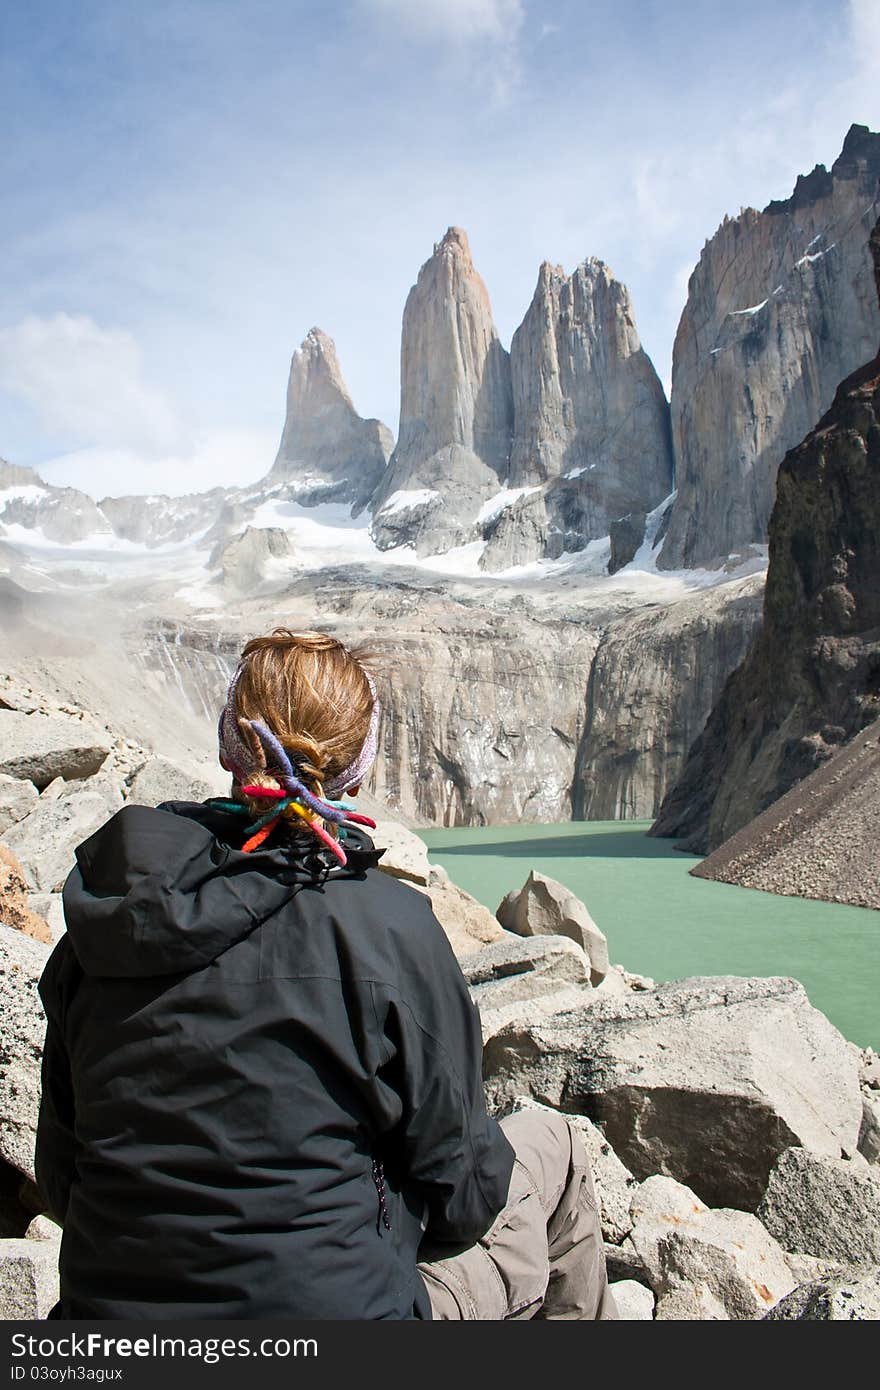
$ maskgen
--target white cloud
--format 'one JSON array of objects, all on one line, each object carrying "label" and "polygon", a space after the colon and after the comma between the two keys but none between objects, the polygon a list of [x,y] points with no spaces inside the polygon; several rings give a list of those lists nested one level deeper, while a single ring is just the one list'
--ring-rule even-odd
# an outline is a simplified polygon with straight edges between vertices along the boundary
[{"label": "white cloud", "polygon": [[186,452],[149,454],[134,448],[86,448],[52,458],[36,465],[36,471],[50,484],[75,487],[98,499],[106,496],[160,494],[178,496],[219,486],[230,487],[249,483],[264,475],[272,465],[278,445],[278,431],[230,430],[206,432]]},{"label": "white cloud", "polygon": [[143,450],[167,450],[180,444],[181,430],[174,410],[165,396],[145,380],[139,347],[130,332],[102,328],[89,317],[58,313],[46,319],[30,314],[17,324],[0,332],[0,388],[34,408],[46,426],[83,445],[127,446],[136,443]]},{"label": "white cloud", "polygon": [[483,40],[506,45],[516,40],[524,18],[522,0],[361,0],[363,8],[395,23],[417,37],[467,43]]}]

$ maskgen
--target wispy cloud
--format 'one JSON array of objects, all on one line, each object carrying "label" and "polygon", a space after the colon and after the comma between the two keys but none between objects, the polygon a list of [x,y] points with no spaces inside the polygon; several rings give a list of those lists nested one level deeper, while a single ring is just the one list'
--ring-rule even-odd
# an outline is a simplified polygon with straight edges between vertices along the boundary
[{"label": "wispy cloud", "polygon": [[442,64],[457,63],[460,69],[476,78],[495,104],[502,105],[509,100],[522,76],[519,41],[525,18],[523,0],[360,0],[361,10],[379,23],[386,33],[391,29],[414,42],[441,46],[446,51],[437,55]]},{"label": "wispy cloud", "polygon": [[123,494],[165,494],[177,496],[221,486],[227,487],[246,484],[263,476],[271,467],[278,444],[278,432],[228,429],[207,432],[195,439],[189,449],[176,453],[147,454],[136,448],[87,448],[50,458],[39,464],[37,471],[50,484],[75,487],[98,499]]},{"label": "wispy cloud", "polygon": [[141,450],[167,450],[181,444],[182,429],[173,407],[165,395],[145,380],[140,350],[133,336],[125,330],[102,328],[88,316],[60,313],[44,318],[30,314],[15,325],[0,332],[0,388],[34,408],[48,427],[77,442],[123,447],[136,441]]}]

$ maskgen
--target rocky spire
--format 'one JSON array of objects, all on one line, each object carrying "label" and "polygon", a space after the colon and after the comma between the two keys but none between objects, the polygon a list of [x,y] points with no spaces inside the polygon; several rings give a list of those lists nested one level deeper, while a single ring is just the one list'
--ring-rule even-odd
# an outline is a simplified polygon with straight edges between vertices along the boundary
[{"label": "rocky spire", "polygon": [[560,267],[542,264],[532,302],[511,344],[511,363],[515,421],[510,470],[510,488],[551,482],[545,499],[552,513],[552,492],[559,492],[560,505],[569,518],[567,550],[609,533],[609,524],[628,513],[649,511],[670,492],[672,471],[668,405],[655,369],[640,343],[628,291],[601,260],[589,257],[568,278]]},{"label": "rocky spire", "polygon": [[272,476],[291,480],[298,500],[306,505],[323,501],[351,501],[358,511],[376,487],[386,467],[393,443],[390,431],[379,421],[358,416],[340,369],[333,340],[318,328],[312,328],[293,356],[289,379],[285,425]]},{"label": "rocky spire", "polygon": [[373,532],[379,544],[387,546],[404,539],[438,550],[475,535],[473,521],[481,503],[500,488],[507,472],[512,424],[512,406],[509,357],[497,337],[486,287],[474,266],[465,232],[451,227],[420,272],[405,304],[401,353],[401,416],[398,443],[375,499]]},{"label": "rocky spire", "polygon": [[830,172],[821,165],[798,180],[791,198],[770,203],[761,213],[748,207],[735,219],[726,218],[704,249],[693,275],[673,349],[672,418],[677,493],[659,563],[665,568],[711,565],[766,539],[779,465],[786,451],[800,441],[831,403],[838,382],[865,361],[875,349],[880,326],[867,236],[880,211],[880,135],[853,125]]}]

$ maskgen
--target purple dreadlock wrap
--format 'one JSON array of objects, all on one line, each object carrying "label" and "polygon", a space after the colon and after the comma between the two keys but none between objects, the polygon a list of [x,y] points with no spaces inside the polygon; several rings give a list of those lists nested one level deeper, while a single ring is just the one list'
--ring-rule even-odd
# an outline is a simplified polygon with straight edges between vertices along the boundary
[{"label": "purple dreadlock wrap", "polygon": [[[266,769],[265,746],[270,746],[264,735],[268,734],[273,743],[277,741],[264,724],[239,718],[236,701],[237,686],[244,669],[243,663],[238,666],[229,685],[225,704],[218,723],[219,756],[222,765],[233,774],[239,785],[246,785]],[[360,752],[344,770],[324,784],[325,797],[336,799],[350,789],[361,784],[375,759],[378,745],[378,729],[381,707],[373,677],[364,670],[373,698],[373,706],[369,728]],[[280,768],[290,767],[286,754]]]}]

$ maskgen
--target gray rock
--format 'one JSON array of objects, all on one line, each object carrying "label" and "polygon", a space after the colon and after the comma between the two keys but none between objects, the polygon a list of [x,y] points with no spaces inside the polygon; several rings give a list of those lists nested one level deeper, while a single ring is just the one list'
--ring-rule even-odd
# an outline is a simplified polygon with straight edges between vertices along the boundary
[{"label": "gray rock", "polygon": [[141,765],[134,774],[128,788],[128,801],[141,805],[155,806],[164,801],[191,801],[200,802],[212,796],[212,789],[206,781],[163,756],[154,756]]},{"label": "gray rock", "polygon": [[[576,1130],[583,1142],[589,1158],[599,1209],[604,1241],[617,1245],[626,1238],[632,1227],[631,1202],[640,1185],[614,1152],[601,1130],[584,1115],[566,1114],[565,1119]],[[525,1109],[550,1110],[530,1097],[518,1097],[513,1111]]]},{"label": "gray rock", "polygon": [[470,987],[472,997],[480,1009],[493,1009],[508,1003],[527,1000],[558,991],[561,985],[576,985],[590,989],[590,961],[586,954],[575,942],[563,937],[542,936],[525,939],[518,937],[499,940],[461,961],[461,968]]},{"label": "gray rock", "polygon": [[717,977],[675,982],[623,998],[597,999],[535,1025],[510,1024],[489,1040],[484,1052],[484,1075],[490,1103],[503,1112],[519,1094],[528,1093],[554,1107],[586,1113],[601,1126],[615,1151],[638,1178],[663,1173],[689,1185],[705,1202],[754,1210],[762,1197],[778,1155],[795,1143],[830,1157],[855,1150],[862,1110],[856,1063],[839,1031],[810,1005],[802,986],[794,980]]},{"label": "gray rock", "polygon": [[657,1321],[697,1317],[739,1320],[760,1318],[795,1287],[795,1280],[783,1251],[754,1215],[737,1210],[704,1210],[686,1218],[659,1240],[657,1255],[659,1266]]},{"label": "gray rock", "polygon": [[648,1280],[653,1288],[659,1287],[661,1272],[659,1253],[660,1243],[668,1233],[695,1216],[707,1210],[705,1205],[690,1188],[667,1177],[657,1175],[646,1179],[631,1192],[628,1219],[629,1230],[624,1245],[628,1251],[632,1251],[647,1274]]},{"label": "gray rock", "polygon": [[276,580],[278,566],[272,562],[289,561],[294,553],[288,533],[279,527],[261,527],[247,526],[243,531],[227,540],[219,540],[209,556],[209,566],[220,570],[224,585],[235,593],[247,594],[261,586],[273,577],[274,567]]},{"label": "gray rock", "polygon": [[792,1147],[781,1154],[771,1173],[765,1194],[756,1212],[766,1227],[786,1249],[854,1266],[880,1266],[880,1175],[859,1156],[857,1161],[837,1159]]},{"label": "gray rock", "polygon": [[40,1092],[40,1071],[45,1028],[45,1018],[37,990],[38,981],[49,955],[49,948],[10,928],[0,925],[0,1083],[0,1157],[27,1176],[33,1178],[33,1157]]},{"label": "gray rock", "polygon": [[269,480],[284,479],[291,484],[291,498],[303,505],[326,501],[351,502],[355,510],[361,509],[382,479],[393,444],[391,433],[379,420],[359,417],[343,378],[332,339],[318,328],[312,328],[292,358],[288,387],[286,417],[281,443]]},{"label": "gray rock", "polygon": [[30,1240],[45,1241],[59,1241],[61,1234],[61,1229],[58,1224],[46,1215],[37,1215],[29,1224],[25,1233],[25,1238]]},{"label": "gray rock", "polygon": [[876,1092],[866,1091],[862,1095],[863,1116],[858,1141],[858,1150],[871,1164],[880,1164],[880,1096]]},{"label": "gray rock", "polygon": [[500,490],[507,472],[513,416],[509,357],[497,337],[486,289],[474,266],[465,232],[451,227],[421,270],[404,308],[401,354],[401,407],[399,439],[373,500],[372,535],[381,548],[410,542],[422,553],[435,553],[480,535],[475,519],[482,504]]},{"label": "gray rock", "polygon": [[489,1040],[501,1033],[507,1034],[510,1030],[520,1033],[543,1021],[551,1021],[555,1015],[577,1008],[598,994],[588,986],[571,984],[560,984],[546,993],[536,993],[529,999],[518,998],[492,1006],[485,1000],[479,1005],[484,1049]]},{"label": "gray rock", "polygon": [[676,335],[672,374],[672,424],[676,463],[677,493],[660,562],[663,568],[697,567],[722,560],[753,542],[765,542],[779,463],[828,410],[840,382],[874,355],[880,333],[879,313],[867,236],[880,211],[876,190],[880,164],[880,136],[853,125],[829,174],[822,165],[798,182],[791,199],[726,219],[705,246],[689,283],[688,300]]},{"label": "gray rock", "polygon": [[379,820],[370,834],[377,848],[385,848],[378,867],[384,872],[396,877],[427,886],[431,869],[428,859],[427,847],[417,834],[397,821]]},{"label": "gray rock", "polygon": [[532,869],[525,884],[518,894],[508,894],[495,914],[504,927],[523,936],[564,935],[577,943],[588,955],[592,982],[596,986],[604,979],[609,967],[607,940],[592,919],[585,904],[562,884]]},{"label": "gray rock", "polygon": [[610,523],[611,553],[607,572],[612,575],[631,562],[644,540],[647,517],[647,513],[643,511],[630,513]]},{"label": "gray rock", "polygon": [[13,777],[0,772],[0,834],[4,833],[10,826],[21,820],[32,810],[38,799],[39,793],[31,781]]},{"label": "gray rock", "polygon": [[20,860],[30,891],[52,893],[60,891],[73,864],[75,848],[103,824],[123,803],[122,796],[112,788],[94,788],[88,782],[72,785],[70,789],[55,800],[43,803],[23,821],[12,827],[0,839]]},{"label": "gray rock", "polygon": [[44,1320],[59,1298],[58,1260],[60,1249],[60,1232],[59,1239],[51,1241],[20,1239],[0,1239],[0,1320]]},{"label": "gray rock", "polygon": [[58,775],[68,780],[88,777],[99,770],[110,749],[110,741],[106,733],[83,722],[39,714],[26,714],[19,711],[0,709],[0,772],[15,778],[31,780],[39,790],[45,787]]},{"label": "gray rock", "polygon": [[[510,345],[515,426],[510,459],[509,488],[542,484],[548,535],[556,541],[551,553],[580,549],[591,540],[608,535],[613,521],[631,511],[649,512],[669,494],[672,484],[672,453],[668,405],[656,372],[640,343],[629,293],[602,261],[589,257],[568,277],[561,267],[542,264],[532,302]],[[514,560],[520,564],[542,553],[524,547]]]},{"label": "gray rock", "polygon": [[409,880],[417,890],[429,897],[434,914],[443,927],[458,959],[470,956],[477,950],[501,937],[504,933],[495,918],[487,908],[449,879],[448,875],[440,866],[430,865],[427,886]]},{"label": "gray rock", "polygon": [[620,1320],[653,1320],[655,1299],[651,1290],[635,1280],[622,1280],[610,1284],[610,1290],[615,1302]]},{"label": "gray rock", "polygon": [[765,1315],[765,1320],[880,1320],[880,1270],[862,1279],[819,1280],[796,1288]]}]

